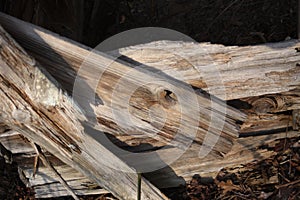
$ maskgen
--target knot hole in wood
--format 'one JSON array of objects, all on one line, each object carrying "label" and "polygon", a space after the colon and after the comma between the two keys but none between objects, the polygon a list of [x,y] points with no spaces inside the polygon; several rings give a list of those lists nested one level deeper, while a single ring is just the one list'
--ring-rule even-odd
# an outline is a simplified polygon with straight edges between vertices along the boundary
[{"label": "knot hole in wood", "polygon": [[167,89],[162,89],[164,90],[159,91],[159,101],[162,106],[166,108],[169,108],[176,105],[178,101],[177,97],[176,97],[175,93]]}]

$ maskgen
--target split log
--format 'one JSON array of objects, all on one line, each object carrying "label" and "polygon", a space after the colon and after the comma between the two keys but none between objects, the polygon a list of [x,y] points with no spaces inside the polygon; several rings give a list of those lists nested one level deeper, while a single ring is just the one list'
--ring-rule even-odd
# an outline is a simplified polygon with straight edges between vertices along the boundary
[{"label": "split log", "polygon": [[279,132],[288,129],[298,130],[295,125],[296,119],[294,114],[300,107],[300,94],[298,89],[287,92],[285,92],[278,94],[271,94],[255,97],[251,97],[240,99],[239,102],[241,104],[247,104],[246,108],[239,107],[241,111],[242,109],[248,116],[247,120],[243,124],[241,127],[240,134],[244,135],[251,134],[258,134]]},{"label": "split log", "polygon": [[[185,79],[186,82],[196,87],[201,88],[214,95],[224,100],[229,100],[270,94],[287,92],[296,89],[300,87],[300,69],[299,64],[300,56],[299,52],[300,44],[297,39],[288,41],[251,46],[233,46],[213,45],[208,43],[194,44],[190,43],[166,42],[157,42],[129,47],[119,50],[117,54],[125,56],[135,61],[153,66],[163,70],[168,74],[168,69],[176,68]],[[217,68],[219,75],[211,74],[209,68]],[[181,52],[174,55],[174,52]],[[216,71],[211,72],[216,74]]]},{"label": "split log", "polygon": [[[247,104],[245,110],[244,106],[238,105],[233,106],[246,113],[248,117],[242,125],[239,133],[244,135],[265,134],[279,132],[292,128],[298,130],[295,121],[294,110],[299,110],[300,106],[300,74],[299,61],[300,57],[299,52],[300,43],[296,40],[260,45],[240,47],[236,46],[225,47],[222,45],[200,44],[196,44],[172,42],[157,42],[129,47],[121,49],[113,53],[116,55],[125,56],[136,62],[145,63],[160,69],[165,69],[167,74],[169,69],[175,68],[183,74],[186,82],[196,87],[199,87],[224,100],[229,100],[228,105],[235,105],[231,102],[239,99],[237,103]],[[219,76],[211,75],[207,67],[214,67],[218,69]],[[173,51],[181,53],[174,55]],[[219,77],[222,81],[217,80]]]},{"label": "split log", "polygon": [[[248,116],[242,125],[239,133],[243,135],[265,134],[279,132],[292,128],[298,131],[298,127],[295,122],[295,110],[299,110],[300,106],[300,74],[299,61],[300,57],[299,52],[300,43],[296,40],[282,42],[243,47],[234,46],[226,47],[222,45],[200,44],[195,44],[172,42],[157,42],[129,47],[123,48],[114,53],[115,55],[124,56],[137,62],[150,64],[156,68],[163,69],[168,73],[168,69],[175,68],[183,74],[186,82],[196,87],[199,87],[224,100],[229,100],[228,105],[235,105],[231,102],[238,99],[238,104],[234,106],[245,113]],[[218,69],[219,76],[211,75],[207,67],[214,67]],[[239,103],[246,104],[246,109],[242,106]],[[173,51],[181,53],[174,55]],[[222,81],[217,80],[219,77]]]},{"label": "split log", "polygon": [[[57,178],[50,169],[44,166],[40,163],[37,173],[33,177],[34,165],[34,161],[36,153],[30,143],[26,138],[16,131],[11,130],[0,134],[0,143],[4,146],[6,150],[12,154],[12,160],[18,164],[18,169],[21,179],[27,187],[30,187],[34,190],[36,198],[52,198],[56,197],[69,196],[69,193],[65,189],[59,182]],[[55,157],[46,151],[47,158],[68,184],[74,191],[78,195],[86,195],[105,194],[109,193],[108,191],[100,188],[96,182],[87,178],[80,172],[63,163]]]},{"label": "split log", "polygon": [[[86,124],[87,119],[80,108],[74,104],[68,95],[62,91],[56,80],[50,75],[33,59],[0,27],[0,89],[1,107],[0,121],[9,126],[19,130],[28,139],[46,149],[52,154],[68,165],[73,167],[94,180],[104,188],[108,190],[117,197],[123,199],[135,199],[137,195],[137,175],[135,171],[116,156],[109,151],[101,144],[85,133]],[[145,179],[142,179],[142,199],[167,199],[161,192]],[[118,170],[111,168],[111,163],[118,167]]]},{"label": "split log", "polygon": [[[207,43],[190,43],[165,41],[139,45],[120,49],[115,55],[122,55],[137,62],[145,64],[163,71],[166,73],[176,70],[183,77],[184,81],[196,87],[201,88],[216,96],[220,96],[224,100],[229,100],[286,92],[299,88],[300,78],[300,68],[298,62],[300,58],[299,51],[300,43],[296,40],[261,45],[238,47],[240,46],[232,46],[214,45]],[[39,28],[25,23],[14,18],[1,13],[0,18],[1,24],[28,50],[39,55],[38,51],[43,49],[37,45],[43,44],[40,40],[34,41],[33,38],[38,39],[36,34],[39,34],[41,38],[50,39],[46,34],[41,33],[46,31]],[[216,67],[221,76],[210,74],[207,68]],[[66,55],[63,59],[73,61],[71,65],[78,65],[81,59],[67,58]],[[52,47],[56,47],[57,53],[63,55],[55,45],[49,44]],[[222,77],[222,82],[214,79]],[[225,90],[225,97],[223,94],[223,85]],[[36,29],[36,33],[29,29]],[[33,47],[37,49],[35,53]],[[60,47],[61,52],[64,49]],[[62,64],[62,62],[56,61],[58,63]],[[86,49],[87,47],[81,46]]]},{"label": "split log", "polygon": [[[126,56],[128,62],[117,63],[115,67],[104,76],[104,83],[119,79],[111,76],[111,74],[121,74],[127,72],[130,60],[150,65],[167,73],[171,78],[173,70],[180,72],[184,78],[179,80],[197,87],[208,88],[206,83],[220,83],[211,76],[205,76],[205,80],[198,74],[199,70],[207,65],[217,66],[224,81],[226,100],[242,98],[255,110],[262,112],[259,117],[257,113],[249,115],[247,120],[242,126],[242,132],[252,132],[263,131],[271,128],[264,125],[271,123],[276,124],[276,129],[286,128],[292,115],[275,115],[276,112],[297,109],[299,104],[294,92],[299,86],[299,73],[296,60],[300,58],[295,49],[298,45],[298,41],[290,41],[282,43],[248,47],[225,47],[221,45],[200,44],[171,42],[159,42],[127,48],[120,50],[120,55]],[[69,40],[60,37],[35,26],[25,23],[0,13],[0,21],[19,42],[46,67],[49,72],[71,93],[75,76],[89,49],[86,47]],[[268,157],[274,153],[263,149],[256,152],[257,147],[279,138],[284,138],[286,134],[282,133],[277,135],[246,138],[235,140],[233,147],[228,156],[223,154],[228,149],[217,148],[214,155],[201,160],[198,156],[200,146],[196,141],[183,156],[168,168],[153,173],[147,178],[163,187],[172,187],[184,183],[178,176],[184,177],[186,181],[195,174],[200,174],[204,176],[210,176],[216,174],[219,169],[225,166],[232,166]],[[106,103],[110,101],[110,96],[103,93],[102,89],[109,91],[106,84],[98,87],[97,94],[104,100],[104,105],[95,110],[103,129],[128,144],[141,144],[141,141],[135,140],[129,135],[123,136],[117,136],[121,131],[114,123],[111,115],[100,115],[107,112]],[[269,108],[262,111],[254,108],[260,104],[248,97],[258,95],[264,95],[259,98],[268,98],[262,102],[272,100],[274,96],[286,95],[287,101],[280,107],[271,102],[276,108]],[[229,116],[232,120],[226,120],[230,124],[236,126],[236,121],[243,121],[246,116],[229,106]],[[142,89],[133,95],[132,104],[141,103],[138,99],[142,96],[153,100],[152,88],[146,91]],[[154,140],[146,140],[146,142],[157,146],[163,146],[167,144],[167,137]],[[223,91],[219,90],[221,84],[216,84],[208,90],[211,94],[221,97]],[[140,114],[135,116],[142,119],[148,118],[144,112],[136,111]],[[238,129],[228,126],[225,135]],[[170,106],[164,100],[159,103],[165,106],[170,110]],[[184,53],[180,55],[174,55],[174,51],[180,51]],[[298,132],[291,132],[292,137],[298,136]],[[102,62],[99,55],[95,55],[96,60]],[[164,151],[171,151],[176,150],[176,146]],[[198,138],[197,142],[202,142],[204,138]],[[283,52],[278,59],[278,52]],[[203,95],[198,100],[203,101]],[[175,111],[169,111],[172,116]],[[145,148],[136,150],[142,152]],[[267,108],[269,104],[263,103]],[[237,71],[237,75],[231,76]],[[88,74],[87,79],[92,75]],[[170,125],[175,121],[170,121]],[[168,130],[164,134],[169,134]],[[94,65],[96,63],[88,63]]]},{"label": "split log", "polygon": [[[197,132],[195,140],[198,144],[202,144],[209,129],[213,135],[217,135],[221,134],[218,143],[214,145],[213,151],[210,153],[219,158],[220,152],[224,154],[230,150],[233,140],[238,137],[238,133],[239,127],[236,123],[244,120],[246,116],[241,112],[217,100],[212,100],[208,97],[195,91],[195,97],[199,107],[192,102],[192,97],[184,95],[183,101],[179,104],[177,95],[174,91],[178,90],[182,91],[189,87],[185,82],[174,79],[170,73],[162,76],[148,68],[135,68],[134,73],[130,63],[119,61],[111,63],[110,59],[96,52],[91,53],[89,48],[40,28],[13,18],[4,14],[0,14],[0,21],[5,28],[13,35],[15,39],[35,57],[70,93],[72,92],[75,78],[79,69],[84,61],[89,67],[89,71],[85,71],[82,75],[91,85],[94,82],[98,72],[103,73],[96,91],[103,104],[95,108],[98,122],[102,124],[101,128],[129,146],[140,146],[146,143],[156,147],[160,147],[171,144],[180,147],[188,140],[192,139],[191,132]],[[137,88],[130,98],[128,108],[132,116],[142,128],[135,127],[121,127],[117,124],[111,111],[112,95],[114,93],[115,102],[114,109],[122,109],[125,105],[119,104],[126,96],[125,90],[129,88]],[[146,80],[165,80],[169,83],[168,86],[162,87],[158,85],[148,84],[141,86],[140,82]],[[225,120],[224,127],[218,127],[219,122],[214,128],[210,126],[212,116],[215,116],[217,121]],[[116,85],[121,78],[125,80],[122,87],[123,92],[115,92]],[[174,138],[176,134],[182,136],[182,141],[174,143]],[[159,119],[161,115],[159,111],[163,111],[166,116],[166,122]],[[154,110],[154,119],[150,119],[149,112]],[[175,97],[175,101],[169,101],[171,98],[169,92]],[[181,123],[181,119],[187,120],[189,124]],[[190,109],[184,113],[180,111],[182,109]],[[129,78],[123,75],[130,73],[131,73]],[[153,133],[157,133],[155,138],[151,137]],[[195,120],[196,116],[200,116],[199,121]],[[110,67],[106,69],[107,63],[110,63]],[[213,103],[217,108],[211,109]],[[180,133],[177,132],[180,125],[181,127]],[[151,135],[145,138],[145,134]],[[127,134],[132,133],[135,137]],[[154,120],[155,124],[150,122]],[[212,146],[207,143],[206,146]],[[156,79],[153,78],[155,73]]]},{"label": "split log", "polygon": [[[287,139],[297,137],[299,137],[299,132],[289,131],[270,135],[258,136],[254,136],[238,139],[235,143],[231,151],[222,159],[199,159],[197,153],[199,150],[196,145],[193,145],[180,159],[173,163],[170,167],[145,175],[148,179],[156,183],[158,187],[162,188],[171,187],[175,187],[186,184],[184,182],[191,180],[192,176],[198,174],[202,177],[206,177],[208,178],[215,177],[222,168],[233,168],[255,161],[260,161],[276,154],[277,153],[266,147],[273,147],[278,143],[280,139]],[[45,197],[51,197],[67,195],[66,191],[58,184],[55,177],[51,177],[47,168],[41,166],[37,174],[37,178],[32,178],[33,168],[33,157],[35,153],[27,140],[22,138],[20,134],[14,131],[9,131],[0,135],[0,141],[7,150],[13,153],[13,160],[19,164],[19,167],[22,172],[24,183],[28,183],[27,186],[32,186],[36,193],[36,197],[44,198]],[[76,194],[100,194],[106,192],[105,190],[97,188],[95,184],[91,181],[89,181],[78,172],[61,162],[53,156],[48,154],[49,159],[67,180],[71,186],[74,185]],[[174,177],[174,171],[178,175]],[[72,177],[71,181],[68,177]]]},{"label": "split log", "polygon": [[300,108],[300,90],[292,90],[292,91],[280,93],[280,94],[263,95],[263,96],[244,98],[240,101],[244,101],[251,105],[252,107],[251,109],[256,113],[258,114],[263,113],[276,113],[288,111],[295,110]]},{"label": "split log", "polygon": [[[290,117],[286,114],[278,116],[274,115],[270,117],[270,113],[283,112],[300,108],[299,101],[299,82],[299,68],[297,64],[299,57],[297,50],[299,45],[298,41],[294,40],[275,44],[271,44],[243,47],[225,47],[221,45],[199,44],[172,42],[157,42],[130,47],[119,50],[113,54],[125,56],[130,60],[141,63],[150,65],[171,75],[174,70],[179,72],[184,81],[194,86],[209,90],[210,93],[221,97],[220,80],[209,79],[217,76],[211,77],[205,66],[212,66],[218,69],[224,84],[224,88],[225,96],[221,95],[225,100],[239,98],[249,104],[255,112],[253,113],[246,111],[250,115],[242,127],[241,133],[281,131],[286,126],[285,123]],[[32,45],[33,41],[34,35],[28,31],[25,24],[8,16],[0,15],[0,20],[19,40],[23,45],[44,63],[50,65],[48,69],[55,76],[61,76],[54,72],[62,69],[56,69],[54,63],[51,64],[47,59],[42,56],[41,42],[37,45]],[[72,87],[72,83],[65,81],[73,79],[71,75],[62,77],[55,77],[67,88]],[[70,58],[66,56],[63,58],[73,65],[78,65]],[[54,45],[51,46],[57,49],[57,53],[63,56],[62,49]],[[56,66],[61,66],[65,63],[56,61]],[[277,124],[272,130],[267,131],[272,124]],[[52,60],[59,60],[58,56],[54,56]],[[43,37],[50,39],[44,33]],[[123,138],[119,140],[126,141],[127,139]],[[295,72],[289,74],[289,70]],[[270,126],[266,127],[267,122]],[[209,83],[209,89],[207,84],[205,82]],[[132,143],[138,143],[133,140]],[[181,52],[178,54],[174,52]]]}]

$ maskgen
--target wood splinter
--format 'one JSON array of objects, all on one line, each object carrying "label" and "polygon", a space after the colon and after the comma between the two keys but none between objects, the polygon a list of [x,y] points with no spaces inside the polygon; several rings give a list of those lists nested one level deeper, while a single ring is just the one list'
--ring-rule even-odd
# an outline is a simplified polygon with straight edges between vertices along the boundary
[{"label": "wood splinter", "polygon": [[41,160],[43,164],[47,167],[55,174],[59,181],[65,188],[74,199],[75,200],[79,200],[79,199],[73,190],[67,183],[64,179],[54,167],[47,158],[43,152],[42,153],[41,147],[34,143],[35,142],[30,141],[30,142],[36,153],[37,154],[34,160],[34,164],[33,177],[35,177],[35,175],[38,169],[38,163],[39,159]]}]

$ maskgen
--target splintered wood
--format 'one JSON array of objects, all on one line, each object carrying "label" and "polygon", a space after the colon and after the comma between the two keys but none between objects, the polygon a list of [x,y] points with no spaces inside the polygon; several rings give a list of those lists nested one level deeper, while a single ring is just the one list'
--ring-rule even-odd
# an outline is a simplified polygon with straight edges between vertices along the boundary
[{"label": "splintered wood", "polygon": [[[260,147],[275,144],[279,139],[299,136],[300,118],[300,52],[300,43],[295,40],[278,43],[243,47],[168,41],[160,41],[128,47],[104,54],[72,41],[33,25],[0,13],[0,23],[29,54],[36,59],[31,58],[4,30],[0,30],[0,96],[2,100],[0,118],[0,141],[8,152],[4,153],[8,159],[15,159],[19,164],[23,172],[24,182],[29,181],[41,198],[69,194],[53,179],[41,180],[44,175],[37,173],[37,180],[30,179],[33,169],[33,157],[27,158],[20,156],[32,154],[32,148],[27,146],[28,140],[41,146],[54,166],[61,174],[75,194],[86,194],[110,192],[121,199],[135,199],[137,190],[137,175],[140,165],[149,165],[179,151],[183,154],[164,167],[158,167],[146,174],[142,184],[142,199],[167,199],[156,187],[162,188],[175,187],[183,184],[195,174],[214,177],[222,167],[234,167],[256,160],[261,160],[272,156],[276,152]],[[130,152],[140,153],[151,152],[159,152],[160,157],[132,160]],[[119,154],[104,141],[110,141],[119,148],[128,151]],[[58,187],[57,191],[52,193],[45,192],[45,187],[48,183],[50,187]],[[199,152],[203,148],[210,151],[202,158]],[[70,170],[77,178],[72,181],[67,174]],[[93,187],[89,191],[89,184],[83,186],[88,180]],[[83,83],[82,88],[78,89],[76,83]],[[119,166],[120,171],[108,166]],[[93,123],[97,124],[92,131],[90,127]],[[40,169],[50,174],[46,167]],[[19,131],[11,135],[11,129]],[[94,188],[94,184],[99,184],[100,188]],[[90,99],[89,94],[93,94],[94,99]],[[68,96],[73,94],[73,100]]]},{"label": "splintered wood", "polygon": [[[299,88],[300,82],[299,52],[300,46],[299,42],[294,40],[278,43],[271,43],[263,45],[242,47],[234,46],[225,47],[222,45],[214,45],[207,43],[198,44],[178,42],[157,42],[120,49],[118,53],[140,63],[147,64],[162,70],[167,73],[170,71],[179,71],[181,76],[185,78],[186,82],[196,87],[201,88],[218,97],[225,100],[229,100],[269,94],[287,92]],[[211,74],[209,69],[215,68],[219,71],[211,71],[218,74]],[[175,54],[173,52],[180,52]]]},{"label": "splintered wood", "polygon": [[[220,136],[218,143],[214,145],[212,153],[218,158],[222,154],[227,153],[231,148],[234,139],[238,138],[238,132],[239,128],[236,122],[244,121],[246,117],[243,113],[232,107],[225,105],[223,101],[216,100],[200,93],[196,92],[189,96],[185,95],[181,95],[181,101],[169,101],[169,96],[165,94],[165,90],[174,93],[182,91],[189,86],[181,80],[173,79],[172,74],[163,76],[150,70],[137,68],[132,68],[130,63],[122,61],[112,62],[108,57],[103,55],[96,51],[91,53],[89,48],[77,44],[33,26],[19,21],[14,20],[15,25],[9,22],[12,19],[2,14],[3,19],[2,23],[19,42],[25,48],[41,63],[46,67],[47,71],[71,93],[74,88],[73,86],[76,76],[82,65],[89,67],[84,71],[79,74],[88,84],[96,82],[95,76],[102,75],[99,84],[96,88],[97,95],[100,99],[99,105],[95,108],[95,112],[97,119],[104,131],[109,133],[119,140],[123,145],[136,146],[142,146],[146,143],[156,148],[167,145],[177,146],[179,149],[192,139],[201,144],[204,140],[208,130],[214,135]],[[127,111],[123,106],[127,106],[135,124],[140,124],[137,126],[131,125],[124,128],[116,125],[118,123],[115,118],[113,110]],[[154,115],[161,116],[155,109],[164,111],[166,118],[165,120],[155,120],[155,123],[151,123],[151,119],[147,118],[154,108]],[[163,80],[170,87],[163,87],[158,84],[140,84],[144,80],[157,81]],[[215,118],[217,122],[214,127],[210,127],[211,118]],[[132,95],[129,104],[125,102],[128,94]],[[154,132],[156,137],[145,137],[145,134],[153,135]],[[121,79],[123,83],[118,85],[118,90],[116,85]],[[183,140],[174,140],[175,135],[179,137],[176,137]],[[190,106],[197,102],[198,106]],[[128,135],[128,133],[134,134],[135,137]],[[89,107],[89,105],[80,105],[83,107]],[[120,120],[127,120],[128,116]],[[89,90],[85,88],[81,92]],[[109,62],[109,67],[105,68]],[[88,113],[89,108],[85,109]],[[192,94],[187,92],[184,94]],[[211,145],[207,142],[207,146]]]},{"label": "splintered wood", "polygon": [[[125,163],[88,135],[84,133],[84,122],[86,119],[82,112],[61,89],[58,83],[32,58],[0,27],[0,64],[1,68],[0,75],[0,91],[1,105],[0,121],[17,130],[30,140],[45,149],[65,163],[73,167],[94,180],[117,197],[124,199],[135,199],[137,192],[137,175],[135,171]],[[141,180],[143,185],[142,196],[143,199],[167,199],[161,192],[145,179]],[[117,166],[119,170],[109,167],[111,162]],[[49,99],[44,95],[49,95]]]},{"label": "splintered wood", "polygon": [[[40,164],[37,171],[35,175],[33,168],[34,164],[33,162],[35,158],[36,154],[32,146],[28,140],[21,134],[15,131],[7,129],[6,131],[0,131],[0,142],[3,146],[9,153],[9,157],[13,157],[13,161],[18,163],[18,166],[21,179],[27,187],[33,187],[35,194],[35,198],[50,198],[70,195],[65,189],[59,182],[56,177],[55,173],[41,163]],[[67,183],[73,190],[77,195],[86,195],[105,194],[109,193],[107,190],[100,188],[96,182],[88,178],[78,171],[69,166],[65,164],[55,157],[47,152],[45,152],[49,161],[50,161],[55,168],[62,176]]]}]

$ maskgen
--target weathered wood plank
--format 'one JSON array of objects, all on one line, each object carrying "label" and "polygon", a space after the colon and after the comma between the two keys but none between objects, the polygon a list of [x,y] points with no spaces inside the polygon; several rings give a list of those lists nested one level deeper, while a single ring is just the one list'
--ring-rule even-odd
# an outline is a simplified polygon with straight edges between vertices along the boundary
[{"label": "weathered wood plank", "polygon": [[[266,148],[260,148],[258,147],[274,146],[279,139],[299,137],[300,133],[298,132],[291,132],[290,131],[270,135],[260,136],[254,136],[238,139],[233,146],[231,151],[222,159],[216,159],[212,157],[207,157],[201,160],[198,156],[199,148],[197,145],[192,145],[190,149],[178,160],[171,165],[170,168],[163,169],[146,175],[149,180],[156,182],[158,187],[164,188],[169,187],[175,187],[183,184],[191,179],[194,174],[199,174],[203,177],[215,177],[221,168],[226,167],[234,167],[249,163],[255,160],[258,161],[270,157],[276,153]],[[33,166],[33,155],[29,156],[21,156],[20,154],[13,157],[20,165],[19,165],[30,184],[27,185],[38,186],[37,194],[40,198],[49,196],[52,194],[46,192],[42,184],[50,184],[45,188],[60,188],[58,191],[53,193],[52,195],[61,195],[66,193],[61,191],[61,187],[56,184],[55,177],[51,177],[52,172],[51,172],[41,165],[35,179],[32,178]],[[48,158],[54,163],[59,172],[68,180],[77,180],[77,183],[71,183],[78,188],[79,186],[85,179],[75,171],[69,167],[55,159],[54,157],[49,156]],[[93,190],[88,192],[88,188],[84,188],[76,190],[79,194],[85,193],[85,194],[101,192],[103,190]],[[5,145],[5,147],[11,146],[14,149],[8,148],[9,151],[16,152],[21,152],[22,147],[26,145],[24,144],[19,147],[15,145]],[[15,135],[11,137],[7,136],[6,141],[10,141],[12,144],[15,140]],[[96,184],[90,183],[85,186],[90,185],[89,189]],[[20,141],[27,142],[22,139],[20,137]]]},{"label": "weathered wood plank", "polygon": [[[213,153],[217,156],[218,152],[227,153],[230,149],[232,144],[232,140],[238,136],[238,131],[239,127],[235,121],[242,121],[246,118],[244,114],[220,101],[210,99],[206,96],[198,92],[194,94],[199,107],[194,105],[194,103],[189,95],[183,95],[183,101],[179,103],[176,98],[171,102],[167,100],[169,96],[165,94],[165,90],[171,91],[175,90],[185,91],[187,85],[181,80],[175,80],[169,75],[163,76],[155,74],[156,81],[165,80],[169,83],[165,88],[154,84],[146,84],[141,87],[142,80],[153,80],[153,72],[142,69],[132,69],[128,63],[116,61],[112,63],[110,59],[96,52],[90,53],[89,48],[83,46],[37,27],[5,15],[0,13],[0,18],[1,22],[17,40],[25,48],[31,52],[47,69],[70,93],[73,89],[73,85],[76,75],[84,60],[90,69],[81,74],[88,83],[93,83],[98,70],[105,72],[102,76],[97,89],[97,94],[103,103],[95,108],[98,122],[102,125],[103,130],[113,135],[122,142],[126,142],[129,146],[147,143],[153,146],[163,146],[173,142],[173,145],[181,146],[186,141],[174,141],[175,134],[179,134],[183,138],[191,138],[190,133],[196,131],[197,133],[195,139],[198,143],[202,144],[209,129],[215,135],[221,134],[220,140],[214,147]],[[123,102],[127,94],[134,91],[125,92],[131,88],[136,88],[130,99],[128,109],[131,115],[140,127],[135,126],[129,127],[121,127],[116,122],[115,117],[111,111],[112,95],[114,93],[114,109],[121,109],[125,106]],[[121,92],[115,92],[115,86],[121,78],[124,80],[123,86],[125,91]],[[210,126],[212,115],[216,121],[221,122],[225,120],[224,126],[220,123],[215,123],[215,126]],[[166,116],[166,122],[160,119],[161,115],[162,111]],[[154,110],[154,119],[148,116]],[[105,69],[106,63],[111,63],[109,68]],[[178,132],[178,128],[181,124],[181,130],[184,134]],[[190,109],[183,114],[182,109]],[[123,75],[130,73],[129,78]],[[213,103],[216,108],[211,109]],[[183,121],[188,121],[188,123],[180,123]],[[89,55],[89,61],[85,60]],[[151,136],[145,139],[145,135]],[[151,137],[155,133],[156,137]],[[154,120],[155,124],[150,122]],[[200,120],[196,120],[197,116]],[[136,137],[132,137],[133,133]]]},{"label": "weathered wood plank", "polygon": [[[33,178],[33,169],[22,169],[22,165],[20,168],[29,182],[29,186],[33,188],[35,192],[35,198],[45,198],[65,196],[69,195],[65,188],[59,183],[55,174],[48,168],[41,166],[35,176]],[[106,194],[109,193],[108,191],[100,188],[97,183],[88,179],[80,173],[69,166],[64,164],[64,165],[55,166],[55,168],[58,172],[72,189],[76,195]]]},{"label": "weathered wood plank", "polygon": [[[100,185],[108,190],[121,199],[135,199],[137,192],[137,175],[135,171],[108,150],[98,142],[85,133],[84,121],[87,121],[86,117],[82,112],[61,89],[59,85],[54,78],[47,73],[35,60],[28,56],[26,52],[0,27],[0,94],[1,102],[0,107],[1,111],[0,116],[0,121],[17,130],[26,137],[35,143],[46,149],[65,163],[73,167],[94,180]],[[142,199],[167,199],[164,195],[150,183],[147,180],[143,179]],[[111,163],[117,165],[119,170],[109,167]]]},{"label": "weathered wood plank", "polygon": [[[222,76],[231,76],[236,72],[240,72],[234,76],[236,80],[230,80],[225,84],[227,99],[237,98],[281,92],[290,91],[298,87],[299,80],[294,78],[294,74],[283,73],[282,76],[285,80],[280,83],[281,79],[272,75],[273,72],[280,72],[285,69],[280,67],[283,66],[293,70],[297,76],[299,72],[292,65],[298,57],[297,53],[293,54],[291,49],[285,54],[293,56],[291,59],[284,63],[283,58],[273,57],[280,51],[277,49],[273,49],[268,46],[242,47],[242,53],[240,57],[237,55],[240,47],[225,47],[217,45],[163,42],[143,45],[135,47],[130,47],[119,52],[135,60],[163,70],[167,73],[170,67],[170,76],[173,69],[182,72],[186,82],[197,87],[206,87],[203,80],[197,76],[198,70],[193,68],[189,61],[199,63],[195,66],[203,67],[212,62],[211,55],[207,55],[203,49],[208,48],[212,48],[211,54],[220,68]],[[88,48],[54,35],[50,33],[31,25],[25,25],[21,22],[16,20],[11,21],[4,16],[5,20],[8,20],[5,25],[11,30],[27,49],[43,63],[48,66],[47,68],[71,93],[72,87],[72,81],[86,53]],[[150,175],[151,181],[160,182],[160,187],[166,187],[177,186],[183,183],[177,176],[182,176],[187,180],[196,173],[206,176],[210,176],[216,174],[219,169],[225,166],[232,166],[258,159],[266,158],[274,153],[263,149],[255,152],[257,145],[262,145],[278,138],[282,138],[286,135],[282,133],[277,137],[262,136],[238,139],[230,153],[231,157],[225,155],[225,159],[220,159],[216,160],[214,156],[203,159],[198,158],[199,148],[200,147],[197,143],[193,143],[191,149],[180,159],[168,168]],[[285,128],[290,116],[281,116],[276,117],[263,113],[262,121],[266,124],[272,122],[279,128]],[[100,122],[113,122],[113,118],[109,115],[105,116],[101,116],[102,111],[107,112],[107,106],[100,109],[96,110]],[[265,130],[264,126],[259,127],[259,119],[257,115],[249,116],[249,123],[258,124],[255,129],[248,129],[246,132]],[[115,126],[107,127],[103,126],[104,131],[105,130],[116,135],[121,131]],[[288,107],[283,109],[289,110],[297,108],[297,100],[292,99],[288,100],[294,105],[284,104]],[[187,60],[173,54],[174,50],[178,52],[179,48],[187,56]],[[261,51],[270,52],[266,50],[272,51],[267,60],[260,56]],[[256,74],[248,73],[252,70],[256,71],[256,64],[261,68],[267,68]],[[297,41],[290,41],[290,42],[278,44],[279,47],[285,45],[289,48],[289,44],[297,45]],[[98,94],[103,98],[104,102],[109,102],[109,96],[105,96],[99,89]],[[117,64],[114,69],[113,73],[120,69],[126,71],[123,65]],[[141,93],[137,93],[133,102],[136,103],[139,96],[148,94],[141,90]],[[218,96],[218,85],[215,85],[210,92]],[[134,142],[130,136],[122,137],[121,141]],[[238,119],[242,115],[235,114],[233,109],[230,114],[234,119]],[[280,66],[274,66],[270,64],[268,59],[275,60],[277,64],[281,62]],[[152,141],[146,142],[162,146],[166,143],[157,144],[163,140]],[[139,118],[145,118],[144,113],[139,113]],[[108,74],[104,79],[108,80],[112,77]],[[252,89],[257,82],[256,86],[263,89]],[[229,55],[229,59],[225,63],[224,58]],[[279,112],[284,110],[276,108],[274,111]],[[247,59],[243,61],[247,52],[249,54]],[[47,52],[51,52],[51,55],[43,56]],[[293,132],[292,135],[296,137],[298,133]],[[171,151],[174,149],[170,148],[165,151]],[[170,51],[165,47],[170,46]],[[4,17],[0,14],[0,20]],[[49,44],[45,44],[44,38]],[[194,55],[190,52],[198,52]],[[122,73],[118,72],[116,73],[122,76]],[[270,84],[265,82],[272,80]],[[255,64],[250,66],[251,61]],[[237,90],[230,90],[235,87]],[[204,60],[199,60],[199,58],[204,58]],[[73,70],[67,68],[71,66]],[[265,75],[271,73],[269,77]],[[292,80],[287,80],[289,76]],[[100,88],[105,88],[103,84]],[[18,24],[17,28],[13,28]],[[198,50],[202,48],[202,52]],[[249,53],[253,51],[253,55]],[[238,91],[242,91],[240,95]],[[234,124],[234,120],[230,123]]]},{"label": "weathered wood plank", "polygon": [[[40,185],[39,185],[33,188],[36,193],[35,197],[38,198],[45,198],[62,197],[67,196],[69,195],[63,187],[58,183],[53,183],[51,184],[42,186]],[[83,187],[72,184],[75,181],[69,181],[68,184],[70,184],[77,196],[78,195],[82,196],[87,195],[96,195],[105,194],[109,193],[105,190],[103,189],[91,190],[87,189],[83,189],[81,188]]]},{"label": "weathered wood plank", "polygon": [[292,127],[292,116],[287,114],[271,114],[267,113],[259,114],[255,114],[251,113],[253,114],[249,114],[248,118],[245,122],[241,127],[240,133],[241,135],[250,134],[265,134],[279,132],[283,131]]},{"label": "weathered wood plank", "polygon": [[33,154],[35,153],[34,150],[27,140],[23,137],[23,139],[18,132],[14,131],[7,131],[7,132],[0,134],[0,143],[8,150],[13,154]]},{"label": "weathered wood plank", "polygon": [[[287,92],[296,89],[300,87],[300,69],[299,65],[300,55],[299,50],[300,44],[298,40],[292,40],[283,42],[241,47],[237,46],[232,46],[214,45],[207,43],[196,44],[192,43],[181,43],[168,41],[162,42],[157,42],[129,47],[119,50],[117,54],[126,56],[137,62],[144,63],[163,70],[167,73],[169,69],[176,68],[189,84],[201,88],[222,99],[227,100],[278,93]],[[175,56],[172,52],[178,52]],[[211,68],[217,70],[210,71]],[[215,75],[219,72],[219,76]]]},{"label": "weathered wood plank", "polygon": [[[40,162],[37,173],[33,177],[34,158],[35,160],[36,153],[29,141],[23,136],[19,133],[15,131],[10,131],[0,134],[0,142],[6,150],[12,153],[12,160],[18,164],[18,169],[24,183],[28,187],[32,187],[35,193],[35,198],[51,198],[65,196],[69,196],[69,194],[63,186],[59,182],[55,174],[48,168],[44,166]],[[50,154],[46,152],[47,158],[68,184],[74,191],[78,195],[106,194],[109,193],[107,190],[101,189],[99,185],[95,182],[87,178],[81,173],[77,171],[69,166],[63,163],[56,158]]]},{"label": "weathered wood plank", "polygon": [[[267,146],[274,147],[275,144],[279,142],[279,139],[299,137],[300,133],[299,131],[290,131],[288,132],[284,132],[268,135],[258,136],[254,136],[242,138],[237,139],[232,147],[232,149],[225,157],[221,159],[211,158],[208,157],[203,159],[199,158],[199,148],[195,145],[191,145],[190,149],[179,159],[175,162],[171,164],[170,168],[163,169],[150,174],[147,177],[150,181],[157,182],[157,179],[160,179],[158,186],[164,188],[165,186],[174,187],[179,186],[185,183],[185,181],[190,181],[195,174],[198,174],[202,177],[215,177],[222,168],[229,167],[236,167],[255,161],[259,161],[270,157],[277,153],[267,148]],[[178,177],[174,177],[174,171]],[[184,180],[177,178],[181,176]]]}]

